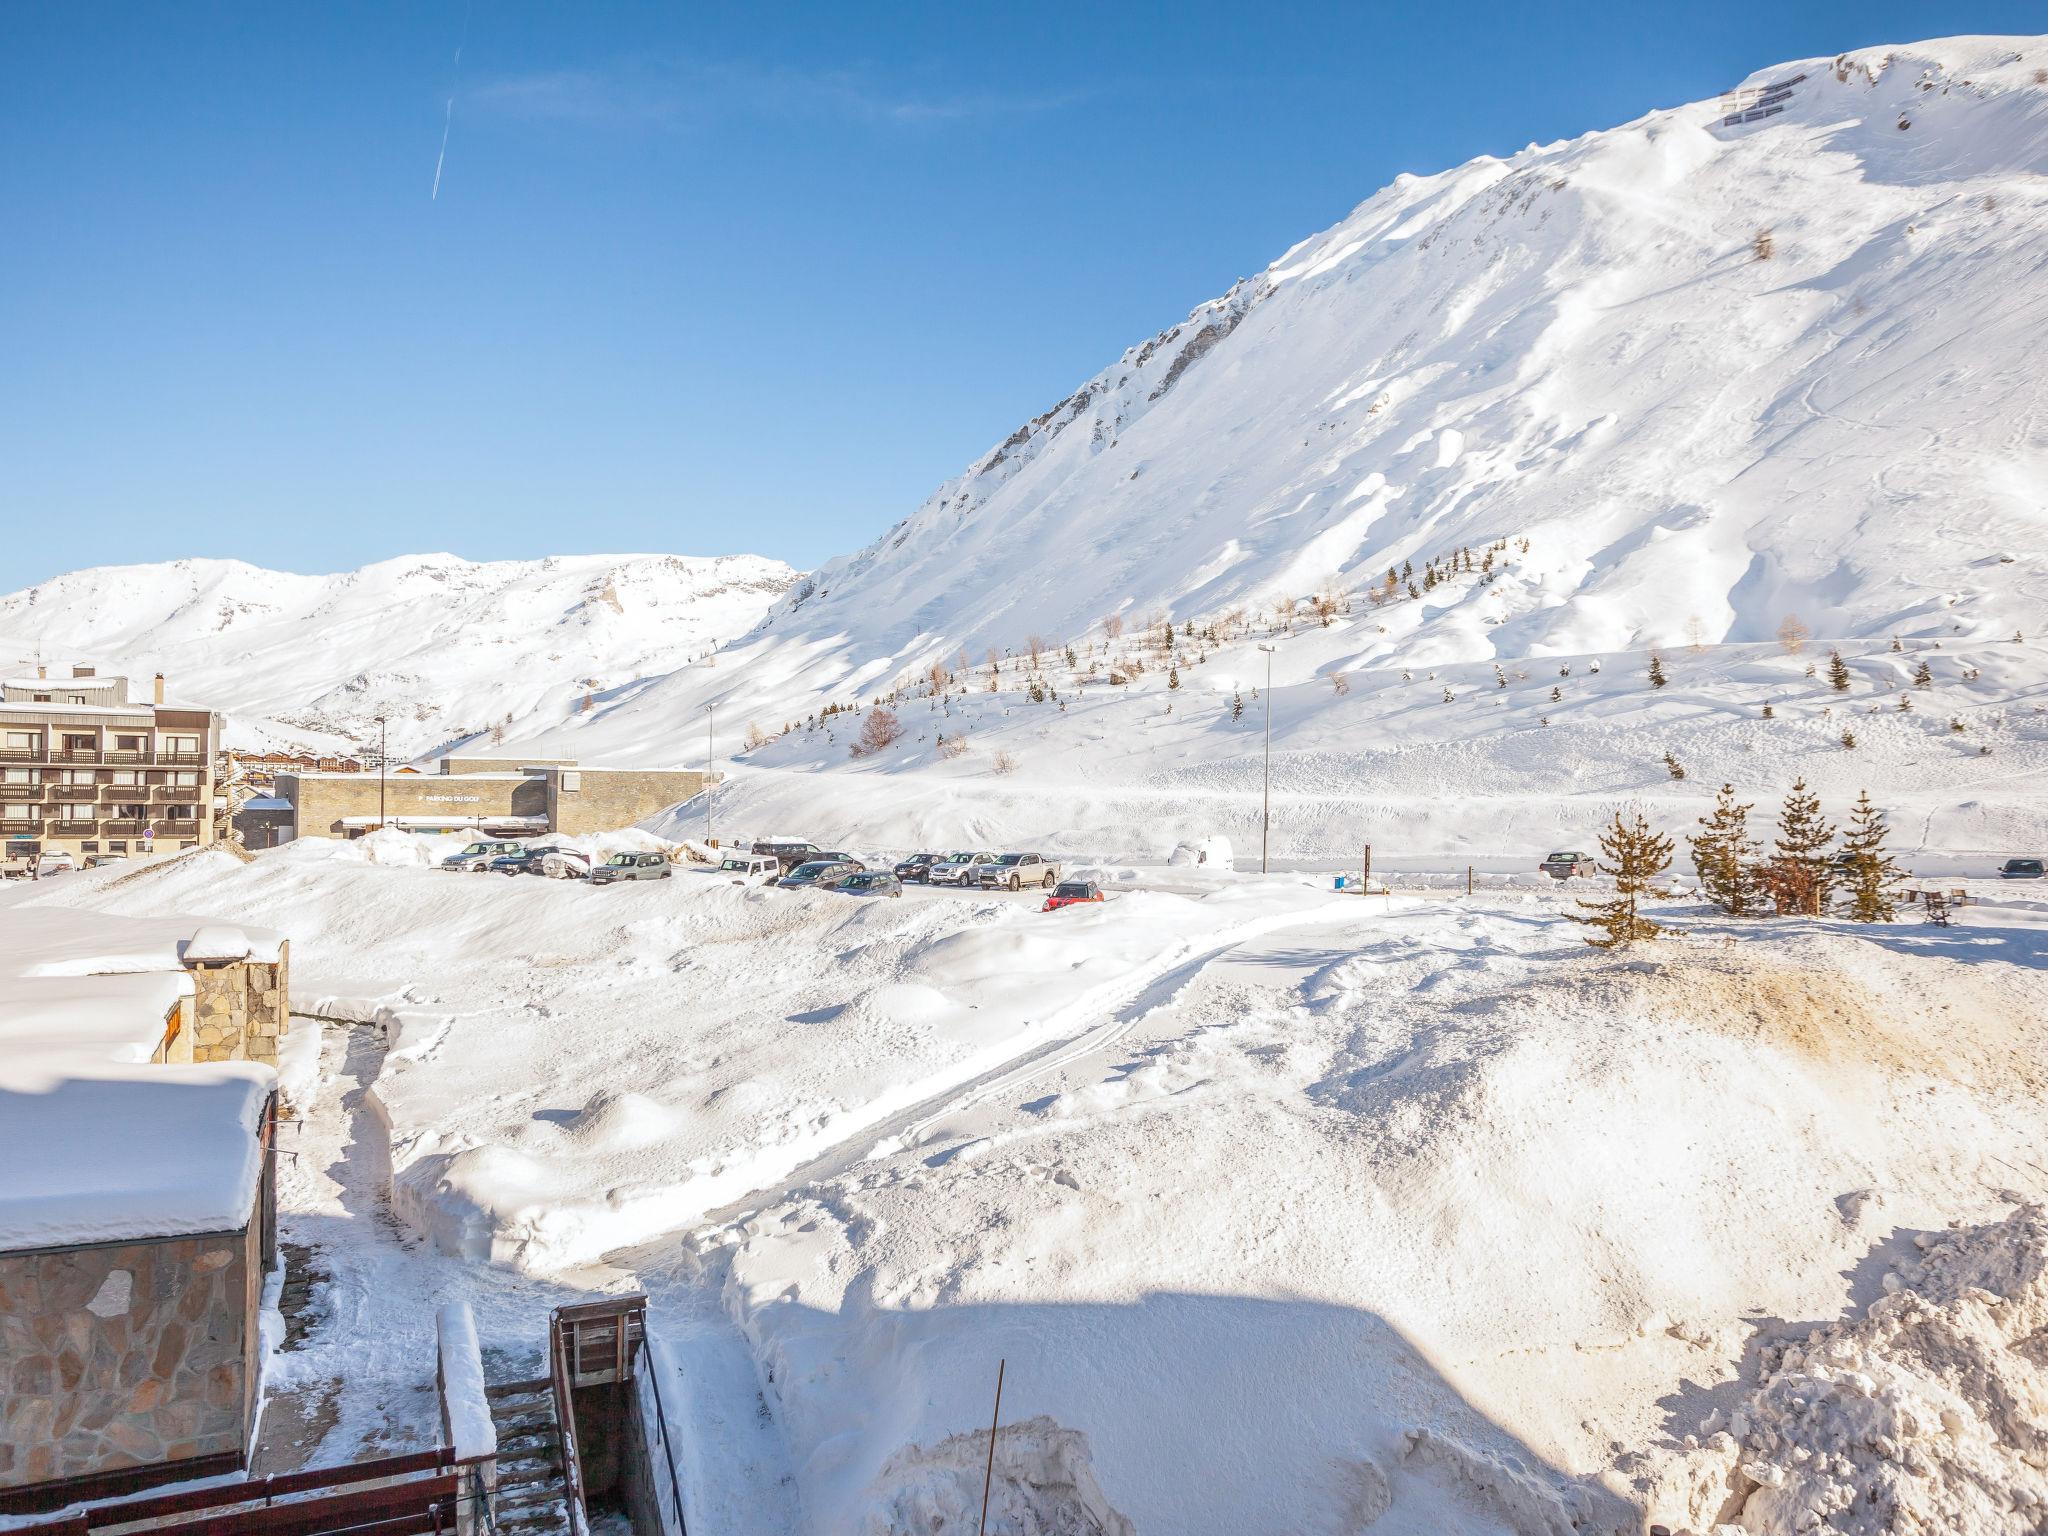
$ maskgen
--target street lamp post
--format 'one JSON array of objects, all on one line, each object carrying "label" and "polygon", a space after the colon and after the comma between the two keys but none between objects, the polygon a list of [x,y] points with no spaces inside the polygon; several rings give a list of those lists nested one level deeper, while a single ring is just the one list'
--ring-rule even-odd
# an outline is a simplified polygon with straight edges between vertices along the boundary
[{"label": "street lamp post", "polygon": [[1269,868],[1270,790],[1270,756],[1272,685],[1271,680],[1272,655],[1275,649],[1273,645],[1261,643],[1257,648],[1266,654],[1266,672],[1264,742],[1264,785],[1262,815],[1262,874],[1267,873]]},{"label": "street lamp post", "polygon": [[388,761],[387,740],[387,717],[381,714],[374,717],[380,731],[379,752],[379,807],[378,830],[383,830],[386,824],[386,777]]}]

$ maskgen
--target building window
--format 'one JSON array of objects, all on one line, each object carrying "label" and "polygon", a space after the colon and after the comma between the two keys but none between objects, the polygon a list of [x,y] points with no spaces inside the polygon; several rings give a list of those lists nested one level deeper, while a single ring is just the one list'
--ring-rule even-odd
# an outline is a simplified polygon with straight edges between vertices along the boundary
[{"label": "building window", "polygon": [[118,854],[125,854],[128,850],[127,840],[116,839],[107,841],[106,848],[109,853]]},{"label": "building window", "polygon": [[119,818],[138,821],[146,819],[147,809],[144,805],[136,804],[120,804],[115,807],[115,813]]},{"label": "building window", "polygon": [[137,771],[133,769],[113,769],[111,773],[111,782],[116,785],[124,785],[133,786],[140,782]]},{"label": "building window", "polygon": [[195,849],[198,845],[197,841],[187,840],[180,843],[180,851]]},{"label": "building window", "polygon": [[15,785],[33,785],[39,782],[40,770],[28,768],[0,768],[0,783]]},{"label": "building window", "polygon": [[27,731],[10,731],[6,733],[5,748],[11,752],[34,752],[41,748],[43,738],[41,732]]},{"label": "building window", "polygon": [[64,821],[80,821],[89,822],[94,819],[95,808],[92,804],[60,803],[56,808],[58,819]]},{"label": "building window", "polygon": [[183,804],[172,804],[167,807],[167,819],[173,821],[183,821],[196,820],[197,805]]},{"label": "building window", "polygon": [[117,735],[116,740],[117,749],[125,751],[140,751],[145,749],[145,738],[139,735]]},{"label": "building window", "polygon": [[198,787],[200,780],[200,774],[195,770],[175,770],[170,777],[170,782],[174,785],[180,787]]}]

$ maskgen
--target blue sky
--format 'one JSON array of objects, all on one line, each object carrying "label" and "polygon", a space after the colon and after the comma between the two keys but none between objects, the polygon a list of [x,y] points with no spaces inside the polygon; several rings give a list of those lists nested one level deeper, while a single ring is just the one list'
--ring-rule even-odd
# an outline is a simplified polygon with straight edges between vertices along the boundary
[{"label": "blue sky", "polygon": [[972,458],[1140,340],[1341,215],[1394,176],[1601,127],[1713,91],[1780,59],[1936,35],[2038,29],[2038,4],[1350,5],[1183,6],[514,4],[501,0],[294,5],[11,0],[0,11],[0,591],[81,566],[214,554],[314,572],[431,548],[487,559],[587,550],[760,551],[805,566],[864,544]]}]

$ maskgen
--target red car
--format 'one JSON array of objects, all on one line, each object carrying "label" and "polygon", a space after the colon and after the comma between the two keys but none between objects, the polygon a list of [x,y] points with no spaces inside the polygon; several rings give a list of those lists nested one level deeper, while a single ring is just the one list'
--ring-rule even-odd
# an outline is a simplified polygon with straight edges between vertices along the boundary
[{"label": "red car", "polygon": [[1094,883],[1083,881],[1064,881],[1059,883],[1045,901],[1041,911],[1051,911],[1072,905],[1104,901],[1104,895]]}]

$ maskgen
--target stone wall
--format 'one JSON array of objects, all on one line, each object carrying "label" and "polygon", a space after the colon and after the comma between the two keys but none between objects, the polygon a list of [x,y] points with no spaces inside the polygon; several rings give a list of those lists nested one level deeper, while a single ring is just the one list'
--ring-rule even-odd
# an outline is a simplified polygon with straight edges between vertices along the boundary
[{"label": "stone wall", "polygon": [[[546,815],[547,787],[538,775],[475,772],[456,775],[392,774],[385,778],[383,813],[390,817],[447,817],[452,823],[474,818]],[[374,773],[334,776],[278,775],[278,794],[292,802],[294,833],[300,837],[346,837],[343,818],[376,817],[379,813],[379,779]]]},{"label": "stone wall", "polygon": [[191,1060],[199,1062],[246,1059],[275,1065],[279,1040],[289,1029],[289,942],[284,943],[277,964],[252,961],[189,965],[197,993],[191,1003]]},{"label": "stone wall", "polygon": [[[572,835],[608,831],[632,825],[697,795],[705,783],[705,774],[692,770],[651,770],[585,769],[549,772],[547,812],[552,830]],[[572,778],[576,789],[564,787]]]},{"label": "stone wall", "polygon": [[244,1232],[0,1255],[0,1488],[247,1450],[257,1387],[257,1314],[261,1298],[260,1221]]}]

